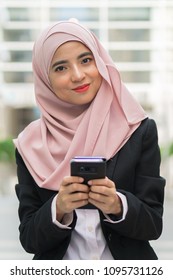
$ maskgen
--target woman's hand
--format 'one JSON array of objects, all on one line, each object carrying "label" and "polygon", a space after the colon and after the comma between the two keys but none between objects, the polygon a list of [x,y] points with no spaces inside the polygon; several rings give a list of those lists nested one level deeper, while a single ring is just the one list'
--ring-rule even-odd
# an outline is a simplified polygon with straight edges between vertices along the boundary
[{"label": "woman's hand", "polygon": [[89,190],[90,188],[86,185],[82,184],[83,182],[83,178],[79,177],[72,176],[68,176],[63,178],[63,180],[60,187],[59,192],[57,196],[56,206],[57,218],[58,221],[61,221],[64,215],[68,213],[70,213],[75,209],[85,205],[88,204],[88,200],[89,196],[88,197]]},{"label": "woman's hand", "polygon": [[88,184],[90,185],[90,189],[88,202],[94,205],[102,211],[103,213],[108,214],[120,215],[122,212],[122,206],[121,201],[119,197],[116,193],[116,187],[113,181],[112,181],[106,177],[107,178],[101,179],[97,179],[89,181]]}]

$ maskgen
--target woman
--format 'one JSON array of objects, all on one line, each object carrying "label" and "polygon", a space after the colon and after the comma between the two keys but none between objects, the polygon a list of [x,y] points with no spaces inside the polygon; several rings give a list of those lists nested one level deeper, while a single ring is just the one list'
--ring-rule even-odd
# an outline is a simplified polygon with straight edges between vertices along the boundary
[{"label": "woman", "polygon": [[[34,254],[34,259],[157,259],[156,254],[149,244],[149,240],[158,239],[162,231],[162,223],[163,201],[165,180],[159,175],[160,157],[156,126],[154,121],[149,119],[139,104],[135,101],[121,81],[120,76],[112,60],[93,33],[75,21],[67,21],[54,24],[45,30],[36,41],[33,52],[33,68],[36,100],[41,112],[40,119],[31,123],[15,140],[18,181],[16,188],[17,195],[19,199],[20,239],[23,246],[26,251]],[[104,156],[107,160],[107,169],[106,178],[90,180],[87,185],[83,184],[83,178],[75,176],[70,176],[70,160],[76,156]]]}]

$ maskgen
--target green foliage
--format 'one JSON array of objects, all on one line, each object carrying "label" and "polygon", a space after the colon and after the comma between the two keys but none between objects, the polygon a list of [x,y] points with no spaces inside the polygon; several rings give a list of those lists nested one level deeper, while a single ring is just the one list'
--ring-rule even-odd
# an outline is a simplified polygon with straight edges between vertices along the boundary
[{"label": "green foliage", "polygon": [[171,143],[170,144],[168,148],[168,152],[169,156],[173,155],[173,142]]},{"label": "green foliage", "polygon": [[160,148],[162,159],[166,159],[172,156],[173,156],[173,142],[170,142],[170,143],[164,146],[163,146]]},{"label": "green foliage", "polygon": [[6,138],[8,139],[0,140],[0,162],[9,162],[13,163],[15,159],[15,150],[13,142],[11,138]]}]

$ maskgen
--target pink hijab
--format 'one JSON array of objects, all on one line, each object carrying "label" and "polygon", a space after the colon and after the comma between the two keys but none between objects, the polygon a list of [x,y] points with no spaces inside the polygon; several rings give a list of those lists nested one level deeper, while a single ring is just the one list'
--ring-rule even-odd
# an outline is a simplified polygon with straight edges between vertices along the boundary
[{"label": "pink hijab", "polygon": [[[36,100],[41,112],[41,118],[33,122],[22,131],[14,142],[28,169],[39,187],[58,191],[63,177],[70,174],[70,161],[73,156],[103,156],[109,159],[117,153],[128,140],[131,135],[138,127],[142,120],[146,118],[146,114],[138,103],[133,98],[122,82],[119,74],[110,56],[105,50],[94,34],[76,22],[64,21],[52,25],[43,32],[35,43],[33,53],[33,69]],[[97,67],[103,79],[102,84],[95,98],[90,105],[81,107],[67,103],[58,99],[52,90],[48,76],[50,64],[55,51],[62,44],[71,40],[82,42],[90,49],[94,56]]]}]

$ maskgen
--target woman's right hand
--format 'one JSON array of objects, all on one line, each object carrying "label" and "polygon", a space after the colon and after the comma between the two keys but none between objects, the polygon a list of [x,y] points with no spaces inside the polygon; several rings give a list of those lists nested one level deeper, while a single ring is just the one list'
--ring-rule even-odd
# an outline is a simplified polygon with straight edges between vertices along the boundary
[{"label": "woman's right hand", "polygon": [[88,200],[89,186],[82,184],[83,182],[83,178],[74,176],[65,176],[63,180],[60,187],[56,202],[56,217],[59,222],[60,222],[65,214],[70,213],[75,209],[83,206],[87,204],[88,204]]}]

